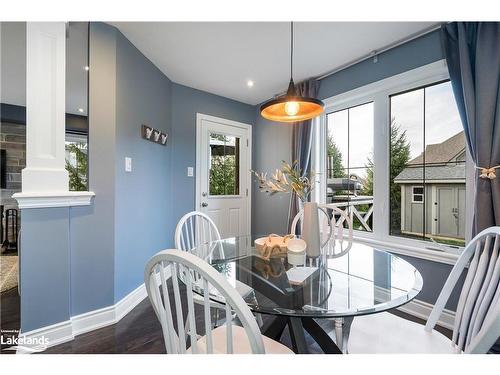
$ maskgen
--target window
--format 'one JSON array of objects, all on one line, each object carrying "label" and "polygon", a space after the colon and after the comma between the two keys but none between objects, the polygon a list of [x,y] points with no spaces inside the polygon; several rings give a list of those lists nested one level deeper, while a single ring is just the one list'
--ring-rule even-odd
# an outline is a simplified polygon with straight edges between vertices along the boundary
[{"label": "window", "polygon": [[373,108],[373,102],[359,105],[332,112],[327,115],[327,131],[328,135],[327,142],[327,191],[326,202],[342,207],[349,207],[354,216],[354,228],[366,231],[372,231],[373,191],[373,131],[374,127]]},{"label": "window", "polygon": [[415,186],[411,189],[413,190],[412,195],[412,203],[423,203],[424,199],[423,200],[424,188],[420,186],[417,187]]},{"label": "window", "polygon": [[[468,157],[465,145],[463,129],[456,106],[445,61],[441,60],[352,90],[324,100],[325,104],[325,115],[315,122],[313,153],[313,169],[319,171],[316,192],[313,198],[319,202],[346,206],[353,213],[356,236],[361,239],[385,246],[396,252],[432,260],[442,259],[445,263],[456,261],[457,249],[465,244],[465,228],[470,227],[471,216],[465,213],[465,202],[471,202],[471,189],[467,189],[465,166]],[[432,254],[428,251],[437,248],[441,251]],[[356,180],[361,186],[354,184],[349,177]],[[348,204],[342,201],[347,195],[349,199]],[[364,218],[369,229],[363,226]],[[368,203],[362,199],[372,199]]]},{"label": "window", "polygon": [[69,175],[69,191],[88,191],[88,142],[87,135],[67,132],[66,134],[65,147],[65,155],[66,169]]},{"label": "window", "polygon": [[390,226],[390,235],[403,236],[434,241],[452,245],[463,245],[465,236],[465,137],[454,99],[450,82],[446,81],[395,94],[390,97],[391,116],[390,173],[390,203],[391,207]]},{"label": "window", "polygon": [[209,178],[209,189],[210,195],[239,195],[240,177],[239,179],[240,143],[240,137],[211,133],[210,136],[210,155]]}]

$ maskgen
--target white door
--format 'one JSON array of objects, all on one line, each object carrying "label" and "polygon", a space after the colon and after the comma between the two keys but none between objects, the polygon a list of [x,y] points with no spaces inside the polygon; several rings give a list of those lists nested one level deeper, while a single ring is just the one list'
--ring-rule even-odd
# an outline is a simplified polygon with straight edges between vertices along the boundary
[{"label": "white door", "polygon": [[209,215],[217,226],[223,238],[250,234],[250,218],[251,196],[250,192],[251,172],[251,126],[236,122],[202,114],[197,114],[197,161],[196,178],[197,182],[196,197],[196,209]]}]

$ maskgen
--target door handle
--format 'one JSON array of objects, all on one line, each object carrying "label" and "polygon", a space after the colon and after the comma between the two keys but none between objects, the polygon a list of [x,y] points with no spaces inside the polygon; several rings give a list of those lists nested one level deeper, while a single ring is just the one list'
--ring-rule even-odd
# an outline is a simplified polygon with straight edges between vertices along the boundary
[{"label": "door handle", "polygon": [[207,207],[208,205],[208,203],[204,202],[200,205],[203,207]]}]

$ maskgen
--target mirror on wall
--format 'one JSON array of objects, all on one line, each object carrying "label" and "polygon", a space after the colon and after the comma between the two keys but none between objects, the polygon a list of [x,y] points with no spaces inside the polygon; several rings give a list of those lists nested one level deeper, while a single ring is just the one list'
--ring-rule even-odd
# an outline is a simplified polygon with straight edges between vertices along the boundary
[{"label": "mirror on wall", "polygon": [[66,41],[66,127],[65,150],[65,161],[69,176],[69,190],[76,191],[88,191],[88,93],[89,59],[89,22],[70,22],[67,24]]},{"label": "mirror on wall", "polygon": [[0,41],[1,49],[0,74],[1,78],[0,95],[0,188],[1,199],[0,208],[0,235],[2,272],[0,276],[2,288],[2,292],[7,289],[14,290],[17,284],[18,264],[18,240],[21,227],[21,213],[16,200],[11,196],[22,190],[21,172],[26,165],[26,22],[0,22]]},{"label": "mirror on wall", "polygon": [[[26,22],[1,22],[1,29],[1,126],[0,134],[1,164],[0,176],[2,205],[6,208],[17,208],[17,202],[12,198],[13,194],[22,190],[21,171],[26,167]],[[89,22],[68,22],[66,29],[66,166],[69,173],[69,190],[88,190],[88,86],[89,64]]]}]

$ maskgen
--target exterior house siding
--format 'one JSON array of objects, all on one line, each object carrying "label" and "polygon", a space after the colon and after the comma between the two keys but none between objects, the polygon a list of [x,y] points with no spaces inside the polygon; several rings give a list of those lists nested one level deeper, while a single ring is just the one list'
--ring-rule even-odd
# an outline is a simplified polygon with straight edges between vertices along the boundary
[{"label": "exterior house siding", "polygon": [[[426,235],[431,235],[441,237],[464,238],[465,206],[465,183],[448,184],[426,183],[424,193],[424,203],[415,203],[412,198],[413,188],[424,184],[402,184],[401,190],[403,196],[402,203],[403,207],[402,212],[401,231],[405,234],[421,235],[425,232]],[[454,216],[440,211],[447,209],[442,201],[444,197],[443,194],[451,194],[456,201],[457,215],[457,222],[458,232],[455,236],[446,229],[454,225]],[[424,226],[424,206],[425,208],[425,229]]]}]

